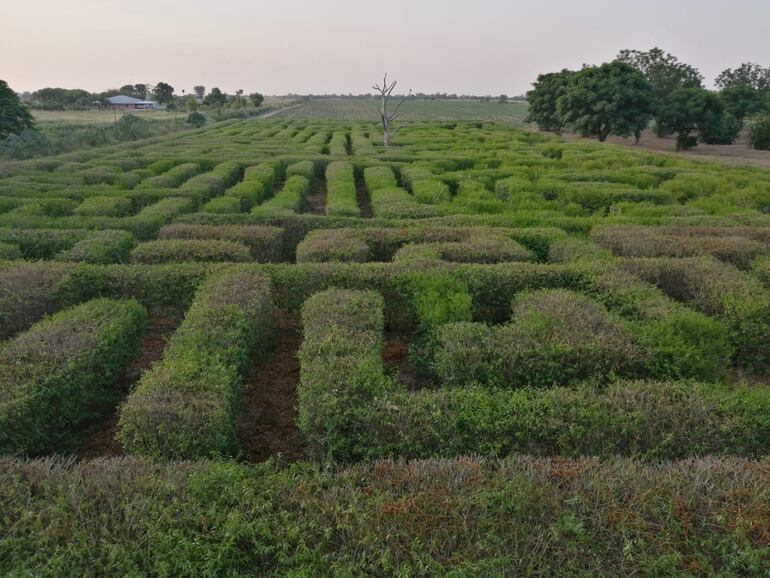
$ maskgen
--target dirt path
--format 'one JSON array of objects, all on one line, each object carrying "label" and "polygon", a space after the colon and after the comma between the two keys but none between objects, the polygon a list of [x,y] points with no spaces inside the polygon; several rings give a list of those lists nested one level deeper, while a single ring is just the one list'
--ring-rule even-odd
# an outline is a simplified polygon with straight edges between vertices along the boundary
[{"label": "dirt path", "polygon": [[372,212],[370,196],[365,184],[365,182],[362,174],[356,171],[355,180],[357,195],[357,200],[361,213],[361,217],[366,218],[372,218]]},{"label": "dirt path", "polygon": [[[116,387],[125,397],[144,372],[156,361],[162,358],[168,337],[172,334],[179,324],[183,315],[181,311],[170,311],[162,315],[154,313],[150,316],[149,323],[137,356],[127,369],[121,381]],[[117,407],[105,408],[102,418],[86,426],[85,433],[76,453],[79,459],[91,459],[101,457],[112,457],[125,455],[122,449],[115,439],[115,435],[118,421]]]},{"label": "dirt path", "polygon": [[279,114],[292,109],[302,106],[303,103],[296,104],[281,108],[261,114],[256,117],[258,118],[268,118]]},{"label": "dirt path", "polygon": [[303,212],[318,215],[325,215],[326,193],[327,193],[326,184],[326,179],[322,176],[315,177],[315,179],[306,201],[306,205]]},{"label": "dirt path", "polygon": [[[637,146],[633,138],[609,137],[607,143],[643,149],[665,154],[671,154],[681,158],[686,158],[692,160],[702,160],[712,162],[721,162],[732,165],[755,166],[765,168],[770,168],[770,151],[762,151],[750,149],[746,136],[742,135],[734,145],[716,145],[700,144],[696,147],[688,151],[676,152],[676,143],[674,138],[659,138],[650,130],[644,132]],[[570,133],[564,133],[563,136],[566,141],[571,142],[582,140],[589,140]]]},{"label": "dirt path", "polygon": [[299,380],[299,362],[297,354],[302,338],[298,316],[279,309],[276,313],[277,344],[275,350],[270,353],[265,363],[255,368],[254,373],[248,381],[241,402],[242,411],[237,420],[236,429],[244,459],[254,462],[264,461],[272,456],[280,454],[283,461],[290,462],[306,457],[306,449],[303,437],[296,425],[296,391]]}]

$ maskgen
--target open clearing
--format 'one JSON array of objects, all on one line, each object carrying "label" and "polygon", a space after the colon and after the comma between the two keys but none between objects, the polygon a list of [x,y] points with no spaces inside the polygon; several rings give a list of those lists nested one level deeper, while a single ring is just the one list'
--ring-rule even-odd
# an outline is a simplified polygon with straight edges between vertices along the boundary
[{"label": "open clearing", "polygon": [[383,147],[373,102],[322,100],[302,104],[272,117],[224,121],[196,130],[0,166],[0,454],[0,575],[277,575],[340,576],[527,575],[547,567],[571,575],[765,575],[768,569],[770,478],[770,172],[591,141],[569,141],[521,128],[525,107],[516,103],[408,102],[391,147]]}]

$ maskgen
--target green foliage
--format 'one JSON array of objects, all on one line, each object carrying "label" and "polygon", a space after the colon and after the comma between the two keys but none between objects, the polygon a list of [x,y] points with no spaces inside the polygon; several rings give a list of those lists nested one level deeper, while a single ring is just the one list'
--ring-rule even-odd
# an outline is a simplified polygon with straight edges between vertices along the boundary
[{"label": "green foliage", "polygon": [[584,136],[595,136],[602,142],[610,135],[628,136],[633,134],[638,138],[644,128],[648,125],[653,113],[654,95],[652,88],[644,76],[630,65],[617,61],[594,67],[586,67],[572,76],[565,92],[557,100],[557,113],[567,127]]},{"label": "green foliage", "polygon": [[147,318],[144,308],[134,301],[121,302],[103,299],[93,301],[61,312],[36,324],[31,329],[0,346],[0,450],[4,453],[24,453],[35,454],[62,447],[71,441],[75,426],[97,413],[95,402],[114,401],[114,392],[110,391],[135,352]]},{"label": "green foliage", "polygon": [[271,335],[271,302],[269,281],[257,273],[244,271],[224,274],[210,278],[200,289],[183,322],[174,334],[165,351],[163,361],[144,374],[136,388],[121,407],[117,438],[129,453],[145,455],[155,458],[186,459],[233,453],[235,449],[234,420],[249,355],[266,353]]},{"label": "green foliage", "polygon": [[153,96],[158,103],[162,105],[169,105],[173,103],[174,99],[174,87],[164,82],[158,82],[153,89]]},{"label": "green foliage", "polygon": [[538,76],[537,81],[532,84],[534,88],[527,93],[527,99],[529,106],[528,122],[535,122],[540,130],[559,132],[565,125],[564,121],[557,108],[558,99],[568,91],[574,71],[563,70],[558,73],[542,74]]},{"label": "green foliage", "polygon": [[765,91],[770,90],[770,68],[763,67],[758,64],[749,62],[741,64],[737,69],[726,69],[716,78],[715,82],[718,87],[723,90],[740,86],[748,86],[757,90],[761,90]]},{"label": "green foliage", "polygon": [[752,121],[749,133],[749,138],[752,148],[759,150],[770,150],[770,115],[764,115]]},{"label": "green foliage", "polygon": [[187,117],[185,122],[189,125],[194,128],[202,128],[206,123],[206,119],[205,115],[196,111],[192,111]]},{"label": "green foliage", "polygon": [[680,61],[673,55],[656,47],[646,51],[623,49],[616,59],[632,66],[643,74],[652,87],[658,102],[664,101],[673,91],[679,88],[702,88],[703,77],[696,68]]},{"label": "green foliage", "polygon": [[724,88],[720,93],[725,105],[726,111],[742,123],[746,117],[765,112],[767,112],[770,106],[770,102],[767,91],[762,91],[749,85],[741,84]]},{"label": "green foliage", "polygon": [[657,112],[656,123],[663,131],[677,134],[677,150],[692,148],[697,142],[696,138],[692,133],[702,133],[705,127],[711,123],[717,123],[724,112],[724,105],[717,94],[698,88],[675,89]]},{"label": "green foliage", "polygon": [[5,81],[0,80],[0,141],[10,135],[15,135],[21,133],[25,130],[33,128],[34,122],[32,117],[27,108]]},{"label": "green foliage", "polygon": [[202,262],[242,262],[251,261],[252,257],[248,247],[242,243],[219,240],[193,240],[165,239],[144,242],[135,247],[131,252],[131,259],[133,263],[155,264],[159,263],[193,261]]}]

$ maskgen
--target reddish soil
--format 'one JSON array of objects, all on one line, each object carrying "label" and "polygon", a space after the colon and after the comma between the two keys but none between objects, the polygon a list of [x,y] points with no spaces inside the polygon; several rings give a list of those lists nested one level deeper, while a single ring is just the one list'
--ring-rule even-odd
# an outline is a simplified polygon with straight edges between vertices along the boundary
[{"label": "reddish soil", "polygon": [[[733,165],[746,165],[770,168],[770,151],[762,151],[751,149],[745,134],[741,135],[736,143],[732,145],[715,145],[701,144],[690,150],[676,153],[676,140],[671,137],[662,138],[657,136],[650,130],[644,132],[637,146],[633,138],[609,137],[606,142],[613,144],[635,147],[658,152],[674,154],[681,157],[721,162]],[[563,137],[568,141],[582,140],[579,136],[564,132]]]},{"label": "reddish soil", "polygon": [[307,198],[304,213],[307,213],[321,215],[325,215],[326,193],[326,179],[317,177],[314,182],[311,188],[310,193]]},{"label": "reddish soil", "polygon": [[254,373],[248,381],[241,403],[242,412],[237,421],[236,428],[244,459],[253,462],[263,461],[279,454],[282,462],[290,462],[302,459],[308,455],[304,439],[296,424],[296,392],[299,381],[299,362],[297,354],[302,338],[298,315],[278,309],[276,316],[277,343],[275,350],[270,353],[265,363],[254,368]]},{"label": "reddish soil", "polygon": [[366,187],[363,175],[357,173],[355,179],[357,195],[357,202],[361,212],[361,217],[366,218],[372,218],[372,211],[370,197]]},{"label": "reddish soil", "polygon": [[[122,379],[116,386],[116,390],[125,396],[148,368],[156,361],[161,359],[168,338],[181,321],[182,311],[151,312],[147,330],[144,335],[140,346],[138,355],[126,370]],[[125,455],[122,449],[115,439],[115,435],[118,421],[117,406],[104,409],[102,417],[85,428],[86,432],[77,450],[77,456],[81,459],[91,459],[101,457],[111,457]]]},{"label": "reddish soil", "polygon": [[420,373],[409,355],[409,345],[401,336],[390,336],[386,341],[382,353],[382,357],[385,364],[397,377],[401,383],[411,390],[416,390],[432,386],[431,380],[426,376]]}]

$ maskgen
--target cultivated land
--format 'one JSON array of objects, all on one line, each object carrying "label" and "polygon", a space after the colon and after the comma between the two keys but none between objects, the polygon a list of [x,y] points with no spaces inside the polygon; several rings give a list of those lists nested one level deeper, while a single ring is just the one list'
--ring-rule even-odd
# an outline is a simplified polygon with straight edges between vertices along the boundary
[{"label": "cultivated land", "polygon": [[757,167],[729,167],[624,147],[561,139],[483,120],[400,121],[393,148],[383,149],[377,125],[348,107],[332,114],[343,120],[315,120],[311,111],[335,105],[321,100],[266,119],[225,121],[194,131],[0,166],[0,440],[0,574],[47,576],[203,575],[418,576],[612,575],[766,576],[770,568],[770,173]]}]

